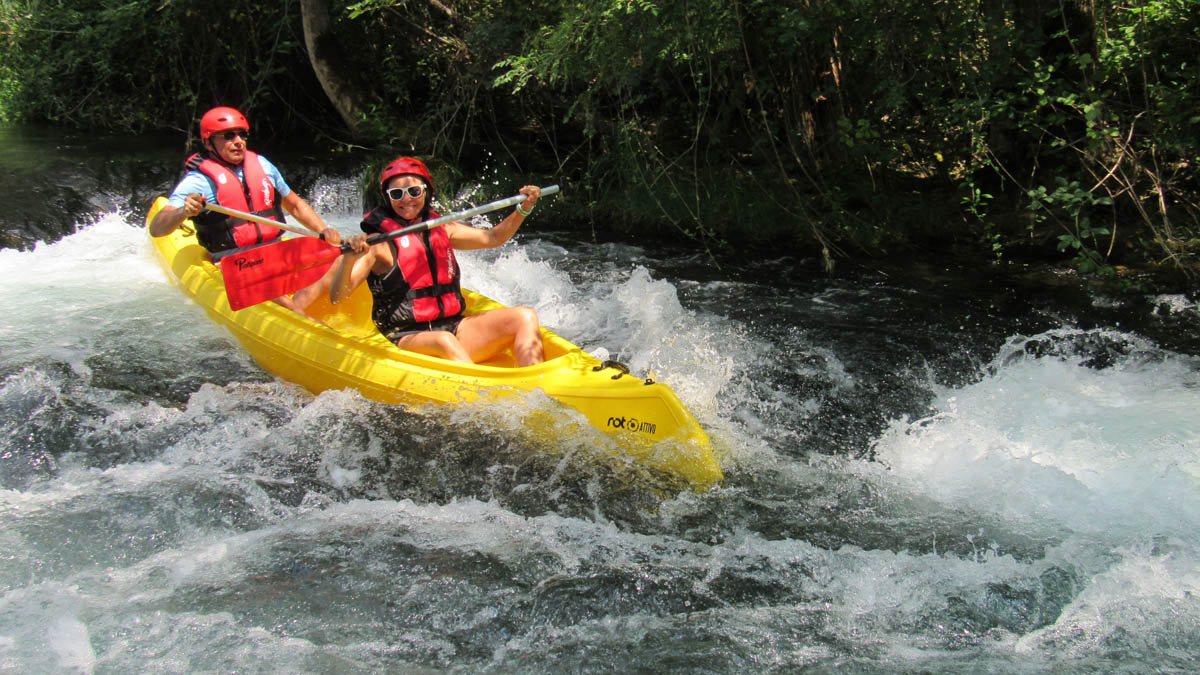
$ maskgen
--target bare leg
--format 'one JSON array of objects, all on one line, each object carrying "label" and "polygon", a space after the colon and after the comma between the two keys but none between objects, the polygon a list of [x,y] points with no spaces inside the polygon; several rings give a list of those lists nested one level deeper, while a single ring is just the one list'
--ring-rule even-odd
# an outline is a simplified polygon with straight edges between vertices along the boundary
[{"label": "bare leg", "polygon": [[536,311],[527,306],[515,306],[496,309],[466,318],[460,324],[457,331],[458,341],[475,362],[486,361],[510,344],[519,366],[535,365],[544,361],[544,352]]},{"label": "bare leg", "polygon": [[399,348],[420,353],[465,363],[473,363],[471,358],[454,334],[447,331],[424,331],[402,337],[396,344]]},{"label": "bare leg", "polygon": [[285,295],[273,299],[274,302],[290,310],[298,313],[304,316],[307,316],[302,310],[298,308],[291,297]]},{"label": "bare leg", "polygon": [[337,269],[337,262],[340,258],[340,256],[318,281],[296,292],[292,297],[292,301],[295,306],[295,310],[302,314],[317,298],[327,295],[332,285],[332,281]]},{"label": "bare leg", "polygon": [[292,296],[281,296],[272,300],[274,302],[306,318],[322,325],[327,325],[326,323],[310,315],[294,303]]}]

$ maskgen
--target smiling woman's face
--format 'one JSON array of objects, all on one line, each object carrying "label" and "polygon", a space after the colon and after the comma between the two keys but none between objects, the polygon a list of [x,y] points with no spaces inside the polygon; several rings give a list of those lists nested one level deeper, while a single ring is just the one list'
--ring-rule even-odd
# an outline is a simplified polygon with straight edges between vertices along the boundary
[{"label": "smiling woman's face", "polygon": [[[399,199],[391,199],[395,195],[394,191],[388,195],[392,208],[400,218],[409,221],[415,219],[420,213],[428,196],[428,190],[422,190],[420,197],[413,197],[407,192]],[[421,178],[413,175],[400,175],[389,181],[386,189],[390,191],[394,188],[407,188],[417,186],[424,188],[425,184]]]}]

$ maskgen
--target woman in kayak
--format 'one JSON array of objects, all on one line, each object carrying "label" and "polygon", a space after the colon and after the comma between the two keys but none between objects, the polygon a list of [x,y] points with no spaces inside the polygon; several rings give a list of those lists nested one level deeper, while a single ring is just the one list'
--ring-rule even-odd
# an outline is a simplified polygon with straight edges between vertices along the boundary
[{"label": "woman in kayak", "polygon": [[360,225],[365,233],[346,240],[351,249],[338,262],[330,291],[330,301],[335,304],[350,296],[354,289],[366,279],[374,301],[372,317],[380,332],[402,349],[467,363],[484,362],[510,345],[520,367],[543,362],[544,356],[537,314],[527,306],[502,307],[471,316],[462,316],[465,306],[454,249],[464,250],[494,248],[508,242],[540,198],[540,188],[526,185],[519,190],[527,199],[491,230],[478,229],[458,221],[370,246],[365,240],[369,234],[390,232],[439,216],[429,208],[433,193],[433,180],[423,161],[404,156],[383,169],[380,184],[386,202],[366,215]]}]

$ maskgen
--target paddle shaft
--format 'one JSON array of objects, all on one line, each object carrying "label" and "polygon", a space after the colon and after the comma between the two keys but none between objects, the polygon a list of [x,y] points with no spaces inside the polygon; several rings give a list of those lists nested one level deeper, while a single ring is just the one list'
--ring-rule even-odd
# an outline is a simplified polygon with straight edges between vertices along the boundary
[{"label": "paddle shaft", "polygon": [[[447,223],[517,205],[527,199],[527,195],[519,194],[514,196],[498,200],[469,209],[453,213],[409,226],[387,233],[378,233],[370,235],[367,239],[367,244],[376,244],[403,236],[407,234],[426,231]],[[555,184],[541,189],[541,196],[553,195],[559,191],[559,186]],[[348,253],[351,249],[348,244],[342,244],[341,250]]]},{"label": "paddle shaft", "polygon": [[287,223],[274,220],[251,213],[221,206],[217,204],[210,203],[206,203],[205,208],[209,210],[229,216],[260,224],[285,230],[306,236],[317,237],[318,235],[310,230],[293,226]]},{"label": "paddle shaft", "polygon": [[[498,200],[466,210],[460,211],[409,226],[393,232],[371,235],[367,240],[369,244],[376,244],[408,234],[425,231],[446,223],[490,212],[521,203],[528,197],[523,194]],[[299,228],[254,214],[209,203],[204,208],[226,215],[312,237],[318,236],[310,230]],[[559,185],[552,185],[541,189],[541,196],[553,195],[559,191]],[[349,252],[350,248],[344,244],[341,248],[342,252]]]}]

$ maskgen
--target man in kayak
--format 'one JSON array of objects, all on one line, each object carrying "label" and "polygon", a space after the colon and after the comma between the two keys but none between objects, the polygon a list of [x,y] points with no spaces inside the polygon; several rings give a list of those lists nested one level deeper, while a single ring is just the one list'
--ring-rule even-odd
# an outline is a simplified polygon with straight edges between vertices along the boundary
[{"label": "man in kayak", "polygon": [[[187,172],[171,193],[167,203],[150,223],[150,233],[157,237],[168,235],[189,218],[196,227],[198,240],[212,255],[214,262],[236,249],[255,246],[277,240],[282,233],[281,229],[245,221],[204,209],[208,202],[284,222],[284,210],[331,245],[341,244],[340,232],[326,225],[306,201],[290,189],[277,168],[266,158],[248,150],[249,124],[244,114],[230,107],[216,107],[205,113],[200,122],[200,134],[203,151],[192,155],[185,164]],[[315,284],[296,292],[292,297],[281,296],[274,301],[301,314],[327,288],[332,277],[327,275]]]},{"label": "man in kayak", "polygon": [[510,345],[520,367],[545,361],[537,313],[530,307],[520,306],[496,308],[476,315],[463,317],[465,307],[454,250],[496,248],[510,239],[540,198],[540,187],[526,186],[519,190],[527,199],[494,228],[486,230],[455,222],[373,245],[366,243],[367,234],[384,233],[438,217],[430,208],[434,182],[424,162],[406,156],[392,162],[383,170],[380,185],[386,203],[365,216],[360,226],[367,233],[346,240],[351,248],[336,265],[329,298],[335,304],[348,297],[365,279],[373,297],[373,319],[380,332],[400,348],[465,363],[483,362]]}]

